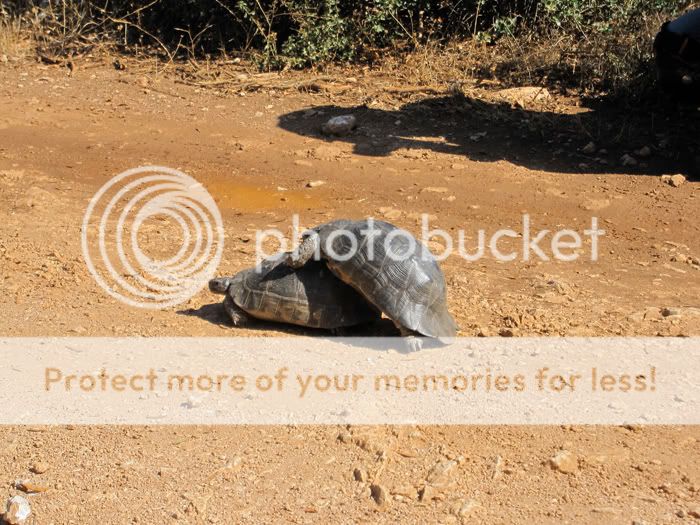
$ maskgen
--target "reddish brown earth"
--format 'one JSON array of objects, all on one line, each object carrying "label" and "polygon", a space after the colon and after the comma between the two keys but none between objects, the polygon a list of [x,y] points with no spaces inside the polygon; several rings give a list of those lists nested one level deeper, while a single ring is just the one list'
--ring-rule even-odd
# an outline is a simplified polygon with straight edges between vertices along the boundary
[{"label": "reddish brown earth", "polygon": [[[640,138],[628,151],[648,145],[653,153],[632,168],[621,167],[618,159],[626,150],[611,145],[607,154],[586,155],[579,150],[591,139],[576,129],[588,116],[569,99],[495,105],[498,94],[474,88],[480,100],[421,93],[379,96],[373,86],[384,79],[366,74],[306,92],[288,88],[288,78],[253,92],[192,87],[146,69],[118,71],[103,63],[81,65],[71,76],[61,67],[0,63],[0,333],[4,336],[161,336],[285,335],[304,331],[266,324],[261,329],[236,330],[223,323],[217,297],[205,291],[179,307],[145,313],[108,297],[91,278],[80,253],[80,225],[89,198],[117,172],[148,163],[179,168],[201,181],[219,202],[227,234],[221,273],[231,273],[254,262],[254,230],[273,226],[287,228],[295,211],[306,226],[339,217],[378,216],[418,233],[414,213],[431,213],[434,226],[475,237],[477,229],[521,228],[521,215],[528,212],[536,229],[587,229],[594,214],[605,231],[598,260],[499,262],[490,256],[471,264],[453,256],[443,263],[449,287],[449,307],[465,336],[511,333],[517,336],[700,336],[700,184],[690,181],[673,188],[657,175],[679,171],[664,160],[663,146]],[[700,431],[695,427],[299,427],[5,427],[0,430],[0,484],[9,498],[17,479],[30,479],[49,488],[30,499],[38,523],[266,523],[275,522],[454,523],[691,523],[700,513]],[[328,141],[317,132],[328,117],[352,111],[360,125],[350,136]],[[179,239],[166,225],[145,232],[143,242],[156,253],[166,253]],[[552,470],[547,461],[562,448],[576,456],[574,473]],[[452,468],[419,498],[436,464]],[[379,506],[371,496],[371,483],[383,486],[388,502]],[[38,462],[47,463],[44,474],[29,470]],[[307,189],[314,179],[326,184]]]}]

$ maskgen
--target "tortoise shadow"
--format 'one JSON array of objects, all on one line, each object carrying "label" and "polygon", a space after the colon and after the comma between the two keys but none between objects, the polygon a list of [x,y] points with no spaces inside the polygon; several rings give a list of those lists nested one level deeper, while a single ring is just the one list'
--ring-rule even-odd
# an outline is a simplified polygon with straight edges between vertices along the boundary
[{"label": "tortoise shadow", "polygon": [[[408,150],[407,158],[420,158],[420,152],[409,152],[415,150],[463,156],[476,161],[494,162],[504,160],[533,170],[594,175],[616,173],[634,175],[657,175],[679,171],[695,177],[700,167],[696,152],[700,150],[700,113],[697,108],[661,98],[635,110],[608,102],[589,102],[589,107],[574,114],[548,110],[537,110],[518,107],[509,102],[487,101],[459,94],[429,98],[405,104],[393,110],[378,109],[364,105],[345,107],[326,105],[290,112],[279,117],[278,124],[282,129],[304,136],[327,141],[341,141],[353,144],[353,154],[376,157],[387,156],[399,150]],[[355,115],[359,126],[347,135],[328,137],[321,132],[322,126],[329,118],[348,113]],[[636,165],[621,165],[621,156],[646,147],[650,148],[651,156],[636,156]],[[590,141],[599,146],[597,152],[583,153],[583,149]]]}]

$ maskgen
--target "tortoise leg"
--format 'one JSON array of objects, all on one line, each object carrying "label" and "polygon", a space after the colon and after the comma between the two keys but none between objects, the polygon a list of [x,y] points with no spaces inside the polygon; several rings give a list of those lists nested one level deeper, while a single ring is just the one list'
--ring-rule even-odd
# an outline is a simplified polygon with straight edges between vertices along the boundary
[{"label": "tortoise leg", "polygon": [[318,250],[320,246],[320,240],[318,234],[312,234],[304,239],[293,252],[288,253],[284,261],[286,264],[292,268],[297,269],[303,266],[311,259]]},{"label": "tortoise leg", "polygon": [[237,305],[234,302],[230,296],[227,296],[223,303],[224,308],[226,312],[229,316],[231,320],[233,325],[237,327],[242,327],[248,325],[252,319],[251,316]]},{"label": "tortoise leg", "polygon": [[422,350],[423,341],[419,333],[415,331],[409,329],[401,325],[397,324],[397,328],[398,328],[404,340],[408,352],[416,352]]}]

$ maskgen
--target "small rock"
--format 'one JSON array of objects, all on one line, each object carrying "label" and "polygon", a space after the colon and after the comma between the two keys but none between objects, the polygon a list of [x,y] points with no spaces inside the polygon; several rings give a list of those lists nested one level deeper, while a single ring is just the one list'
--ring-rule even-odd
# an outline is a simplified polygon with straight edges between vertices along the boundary
[{"label": "small rock", "polygon": [[477,327],[477,337],[489,337],[492,335],[491,332],[488,327]]},{"label": "small rock", "polygon": [[633,166],[637,165],[637,161],[635,158],[628,154],[624,154],[620,159],[621,164],[624,166]]},{"label": "small rock", "polygon": [[442,460],[433,466],[426,476],[426,481],[433,486],[442,486],[448,484],[452,472],[457,465],[457,462],[452,460]]},{"label": "small rock", "polygon": [[581,151],[586,154],[592,154],[596,152],[596,147],[595,143],[591,141],[583,147]]},{"label": "small rock", "polygon": [[427,192],[438,193],[445,193],[449,190],[445,187],[426,187],[421,190],[421,193]]},{"label": "small rock", "polygon": [[359,468],[355,468],[353,472],[353,476],[355,480],[356,481],[361,482],[365,482],[368,480],[368,476],[367,472],[363,469]]},{"label": "small rock", "polygon": [[560,472],[568,474],[575,473],[578,469],[578,461],[575,455],[568,451],[564,450],[560,451],[548,461],[551,468]]},{"label": "small rock", "polygon": [[23,496],[14,496],[7,501],[4,517],[5,522],[10,525],[19,525],[25,523],[31,514],[31,508],[29,503]]},{"label": "small rock", "polygon": [[388,220],[393,220],[397,219],[402,216],[402,212],[400,210],[388,207],[382,207],[378,209],[378,210],[381,215],[385,218],[390,219]]},{"label": "small rock", "polygon": [[326,182],[322,180],[317,180],[313,181],[307,182],[306,187],[309,188],[313,188],[321,186],[325,184],[326,184]]},{"label": "small rock", "polygon": [[337,116],[330,119],[322,126],[322,131],[327,134],[342,136],[348,133],[356,127],[357,123],[356,119],[354,115],[340,115],[342,116]]},{"label": "small rock", "polygon": [[1,56],[0,54],[0,63],[7,63],[9,59],[8,58],[6,54],[2,54]]},{"label": "small rock", "polygon": [[695,505],[688,508],[688,515],[694,518],[699,519],[700,519],[700,505]]},{"label": "small rock", "polygon": [[514,333],[512,329],[503,327],[504,328],[500,328],[498,332],[499,336],[504,337],[513,337]]},{"label": "small rock", "polygon": [[370,487],[371,495],[377,505],[382,506],[388,503],[389,499],[387,490],[381,485],[377,484],[372,484]]},{"label": "small rock", "polygon": [[673,187],[678,187],[685,183],[686,182],[686,178],[684,175],[680,174],[674,174],[676,175],[672,175],[668,178],[667,183]]},{"label": "small rock", "polygon": [[342,443],[347,444],[351,443],[352,441],[352,435],[346,430],[342,430],[338,435],[337,439]]},{"label": "small rock", "polygon": [[643,147],[635,151],[636,155],[642,158],[650,157],[652,152],[650,147],[648,146],[643,146]]},{"label": "small rock", "polygon": [[451,169],[456,170],[462,170],[467,169],[468,166],[464,164],[460,163],[452,163],[451,165]]},{"label": "small rock", "polygon": [[39,493],[48,491],[49,489],[47,486],[34,483],[29,480],[21,480],[15,483],[15,488],[29,494]]},{"label": "small rock", "polygon": [[48,463],[40,461],[34,464],[30,467],[30,471],[33,473],[38,474],[42,474],[48,471],[50,467],[49,467]]},{"label": "small rock", "polygon": [[665,307],[661,309],[661,314],[663,317],[676,316],[680,316],[682,311],[678,308],[672,307]]}]

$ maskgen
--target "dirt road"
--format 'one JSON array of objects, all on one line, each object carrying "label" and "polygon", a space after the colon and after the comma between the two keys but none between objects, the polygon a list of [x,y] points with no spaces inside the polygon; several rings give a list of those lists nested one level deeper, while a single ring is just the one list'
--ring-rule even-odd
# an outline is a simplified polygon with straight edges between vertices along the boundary
[{"label": "dirt road", "polygon": [[[639,144],[628,145],[637,165],[621,167],[619,147],[597,144],[595,154],[581,151],[590,140],[573,125],[586,117],[572,101],[560,100],[556,109],[497,105],[438,96],[423,104],[366,96],[373,78],[351,79],[343,92],[266,89],[244,92],[197,88],[147,71],[116,71],[107,64],[95,63],[68,74],[65,68],[29,64],[0,66],[0,254],[2,282],[0,332],[3,336],[228,335],[234,330],[225,324],[216,297],[204,291],[179,307],[145,313],[108,297],[91,278],[80,252],[80,227],[87,202],[102,184],[125,169],[147,164],[177,167],[204,183],[222,211],[227,236],[220,274],[231,273],[254,262],[255,230],[275,226],[287,231],[296,212],[305,226],[333,218],[375,215],[419,233],[418,213],[430,214],[431,226],[464,235],[473,244],[479,230],[520,229],[527,213],[535,230],[586,230],[595,216],[604,230],[598,260],[590,260],[590,243],[584,244],[577,261],[540,260],[501,262],[488,255],[471,264],[454,255],[443,263],[449,287],[449,306],[464,335],[564,336],[700,336],[700,185],[690,180],[676,187],[664,181],[663,145],[640,133]],[[37,523],[189,523],[350,522],[627,523],[687,523],[700,515],[698,428],[548,427],[390,427],[345,429],[336,427],[107,427],[15,428],[1,428],[0,473],[8,497],[16,480],[30,478],[50,488],[31,499]],[[358,117],[358,131],[334,141],[318,132],[329,117],[351,111]],[[144,230],[143,241],[154,253],[167,255],[178,235],[166,225]],[[435,464],[455,460],[447,487],[418,496]],[[551,469],[548,459],[564,448],[579,460],[573,473]],[[550,136],[528,132],[540,113],[561,131]],[[260,329],[235,331],[243,335],[304,333],[267,324]],[[388,503],[379,506],[371,496],[371,483],[386,488]],[[34,475],[29,469],[38,462],[46,462],[47,472]],[[632,153],[647,145],[651,156]]]}]

